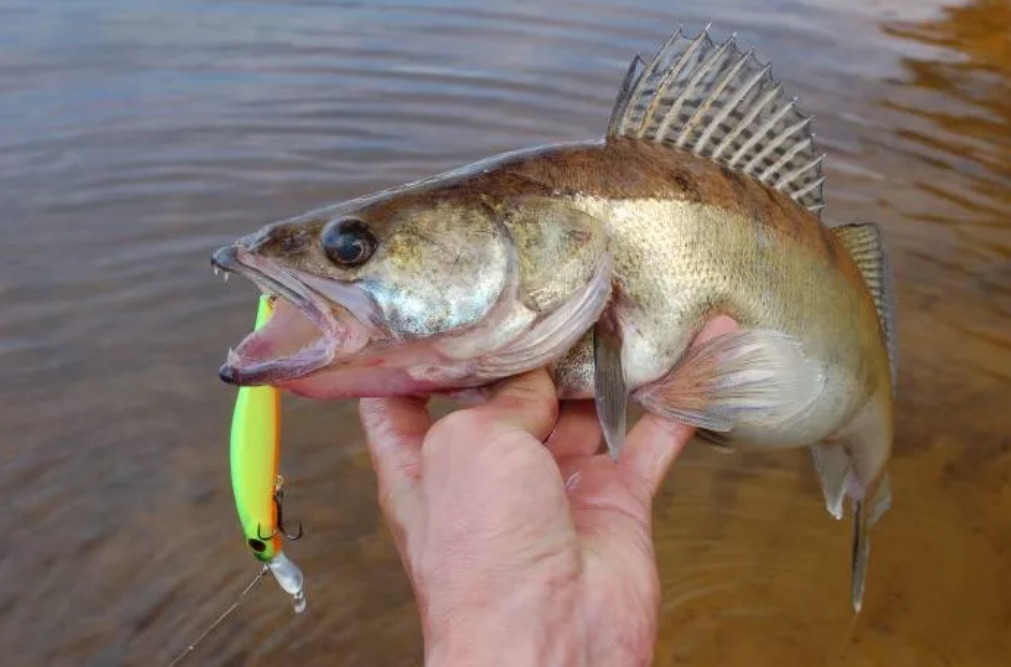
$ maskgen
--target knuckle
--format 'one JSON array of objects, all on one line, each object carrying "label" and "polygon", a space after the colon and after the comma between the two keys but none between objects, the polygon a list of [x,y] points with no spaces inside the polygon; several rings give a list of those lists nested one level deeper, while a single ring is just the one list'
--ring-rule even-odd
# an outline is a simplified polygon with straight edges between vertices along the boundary
[{"label": "knuckle", "polygon": [[493,404],[502,409],[510,412],[530,415],[536,418],[548,420],[553,423],[557,420],[559,407],[555,389],[549,378],[528,377],[522,382],[508,386],[493,399]]}]

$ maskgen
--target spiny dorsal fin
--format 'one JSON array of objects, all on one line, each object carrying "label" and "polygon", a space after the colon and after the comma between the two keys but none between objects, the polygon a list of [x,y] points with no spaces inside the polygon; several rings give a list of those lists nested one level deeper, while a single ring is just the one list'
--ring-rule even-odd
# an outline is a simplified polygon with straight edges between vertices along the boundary
[{"label": "spiny dorsal fin", "polygon": [[782,94],[782,85],[771,76],[771,65],[761,65],[751,51],[742,54],[732,37],[717,45],[709,38],[708,27],[696,37],[688,38],[678,29],[640,73],[638,54],[628,69],[613,110],[607,136],[636,138],[663,144],[715,160],[784,193],[819,216],[824,204],[822,194],[822,154],[817,152],[810,126],[812,118],[796,107],[796,98],[788,99]]},{"label": "spiny dorsal fin", "polygon": [[878,226],[872,223],[842,225],[831,229],[846,249],[861,273],[875,303],[879,319],[886,338],[893,386],[897,375],[897,333],[895,329],[895,310],[893,280],[883,237]]}]

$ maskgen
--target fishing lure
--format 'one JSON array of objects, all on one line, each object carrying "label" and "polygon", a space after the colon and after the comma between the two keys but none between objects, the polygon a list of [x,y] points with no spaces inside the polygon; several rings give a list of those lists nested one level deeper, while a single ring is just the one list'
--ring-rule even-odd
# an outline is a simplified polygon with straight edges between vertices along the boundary
[{"label": "fishing lure", "polygon": [[[175,667],[233,612],[269,569],[282,589],[292,596],[295,613],[302,613],[306,608],[302,571],[283,551],[281,538],[298,539],[302,533],[301,524],[296,535],[286,535],[282,512],[283,479],[277,473],[280,450],[280,393],[270,385],[239,388],[233,415],[230,439],[230,465],[234,499],[247,545],[263,567],[237,598],[216,620],[166,667]],[[263,294],[260,299],[255,324],[257,329],[266,324],[273,312],[273,299]]]},{"label": "fishing lure", "polygon": [[[277,473],[280,450],[280,392],[270,385],[239,388],[233,415],[230,442],[230,464],[233,493],[240,522],[247,545],[255,557],[271,571],[281,588],[294,597],[295,612],[300,613],[306,608],[302,571],[283,553],[282,538],[297,539],[301,536],[301,525],[296,535],[285,534],[281,501],[284,480]],[[259,301],[255,327],[260,328],[266,324],[273,312],[273,299],[263,294]]]}]

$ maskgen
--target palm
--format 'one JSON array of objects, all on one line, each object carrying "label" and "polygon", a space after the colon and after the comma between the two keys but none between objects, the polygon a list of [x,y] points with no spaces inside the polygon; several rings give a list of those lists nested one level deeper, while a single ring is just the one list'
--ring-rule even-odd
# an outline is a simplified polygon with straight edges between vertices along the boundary
[{"label": "palm", "polygon": [[647,664],[655,638],[659,586],[651,530],[651,506],[654,489],[628,466],[616,464],[607,453],[599,453],[601,435],[592,405],[582,405],[564,410],[548,448],[567,500],[555,510],[567,516],[574,538],[571,545],[580,566],[579,576],[573,581],[588,628],[593,628],[592,650],[603,664]]}]

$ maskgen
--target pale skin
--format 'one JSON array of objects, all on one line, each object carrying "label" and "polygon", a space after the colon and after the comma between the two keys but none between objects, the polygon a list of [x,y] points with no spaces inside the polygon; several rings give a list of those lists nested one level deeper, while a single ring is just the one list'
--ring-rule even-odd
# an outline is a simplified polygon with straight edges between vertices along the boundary
[{"label": "pale skin", "polygon": [[[416,596],[424,634],[426,667],[488,666],[643,667],[650,664],[657,632],[659,584],[651,527],[652,502],[674,460],[695,432],[693,428],[646,414],[630,431],[618,462],[601,449],[602,437],[592,401],[559,403],[549,373],[539,369],[497,385],[486,402],[433,421],[424,400],[412,398],[362,399],[360,413],[378,483],[380,504]],[[696,340],[701,341],[736,328],[732,320],[717,317]]]}]

